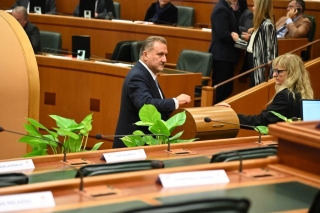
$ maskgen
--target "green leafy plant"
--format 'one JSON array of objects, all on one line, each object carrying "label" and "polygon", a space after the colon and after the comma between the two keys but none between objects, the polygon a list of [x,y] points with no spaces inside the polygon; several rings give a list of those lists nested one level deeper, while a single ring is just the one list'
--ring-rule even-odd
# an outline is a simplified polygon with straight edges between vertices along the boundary
[{"label": "green leafy plant", "polygon": [[167,144],[170,140],[170,143],[191,142],[197,139],[197,138],[185,140],[180,139],[180,138],[184,131],[179,132],[171,137],[171,132],[176,128],[174,127],[180,126],[184,124],[186,120],[186,115],[185,111],[176,114],[166,121],[161,119],[161,114],[157,111],[156,107],[150,104],[146,104],[139,110],[139,117],[141,121],[136,122],[135,125],[140,126],[148,126],[148,130],[153,134],[156,134],[155,138],[149,135],[145,135],[142,131],[138,130],[133,132],[133,136],[127,136],[120,138],[127,147],[142,146],[146,144],[150,145],[154,145]]},{"label": "green leafy plant", "polygon": [[[255,130],[261,133],[262,134],[267,135],[269,131],[267,126],[256,126]],[[293,122],[293,120],[291,119],[289,119],[279,113],[278,113],[274,111],[269,111],[278,117],[279,118],[285,121],[286,122]]]},{"label": "green leafy plant", "polygon": [[[64,118],[60,116],[56,115],[50,115],[56,122],[57,127],[52,129],[55,131],[50,130],[35,120],[31,118],[27,118],[29,124],[24,124],[24,127],[28,134],[19,139],[19,142],[27,143],[32,147],[32,151],[23,156],[26,157],[31,157],[35,156],[48,155],[47,151],[49,146],[54,154],[63,153],[65,148],[67,153],[73,152],[77,152],[86,151],[86,147],[89,133],[92,128],[92,114],[88,114],[79,124],[72,119]],[[59,144],[53,141],[59,141],[58,136],[64,137],[63,143],[64,147],[59,148]],[[91,150],[97,150],[101,146],[103,142],[100,142],[95,144]],[[49,134],[40,134],[39,129],[46,131]]]}]

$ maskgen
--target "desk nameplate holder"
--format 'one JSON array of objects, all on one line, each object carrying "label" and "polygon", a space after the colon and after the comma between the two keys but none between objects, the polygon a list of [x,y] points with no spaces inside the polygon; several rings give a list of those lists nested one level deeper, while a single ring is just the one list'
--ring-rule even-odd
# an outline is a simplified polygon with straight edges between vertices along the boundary
[{"label": "desk nameplate holder", "polygon": [[252,169],[244,169],[241,175],[248,177],[248,178],[256,180],[280,178],[285,177],[285,175],[269,169],[261,168],[254,168]]},{"label": "desk nameplate holder", "polygon": [[198,152],[187,150],[189,149],[180,148],[182,149],[171,149],[170,151],[166,150],[165,151],[171,154],[182,156],[187,155],[196,155],[197,153]]},{"label": "desk nameplate holder", "polygon": [[67,162],[60,161],[63,163],[70,166],[81,166],[90,164],[91,162],[83,158],[79,159],[81,158],[77,159],[72,159],[65,161]]},{"label": "desk nameplate holder", "polygon": [[261,143],[257,142],[254,142],[260,145],[261,146],[277,146],[278,144],[278,142],[274,141],[261,141]]},{"label": "desk nameplate holder", "polygon": [[90,199],[98,199],[113,198],[123,196],[128,194],[117,188],[115,188],[112,186],[107,185],[105,186],[99,186],[85,187],[82,192],[77,189],[74,191],[76,191],[82,195]]}]

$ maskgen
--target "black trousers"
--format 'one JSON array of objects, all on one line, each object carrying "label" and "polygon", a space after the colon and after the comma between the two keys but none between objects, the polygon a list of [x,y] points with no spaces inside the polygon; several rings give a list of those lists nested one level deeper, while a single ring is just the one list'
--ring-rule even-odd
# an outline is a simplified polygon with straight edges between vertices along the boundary
[{"label": "black trousers", "polygon": [[[213,83],[212,87],[220,83],[233,77],[234,73],[234,68],[235,64],[230,62],[222,61],[215,61],[214,59],[213,64]],[[232,93],[233,89],[233,82],[230,82],[226,84],[218,87],[215,93],[215,99],[213,100],[214,104],[220,102],[224,100]]]}]

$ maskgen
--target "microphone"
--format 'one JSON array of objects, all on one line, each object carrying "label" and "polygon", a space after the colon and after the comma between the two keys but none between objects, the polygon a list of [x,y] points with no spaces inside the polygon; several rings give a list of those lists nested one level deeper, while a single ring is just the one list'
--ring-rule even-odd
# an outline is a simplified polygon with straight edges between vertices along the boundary
[{"label": "microphone", "polygon": [[99,140],[104,139],[119,137],[124,137],[129,136],[127,137],[134,136],[162,136],[166,137],[168,143],[166,144],[168,144],[167,149],[167,151],[170,151],[170,141],[169,136],[167,136],[164,134],[147,134],[141,135],[143,134],[139,135],[140,134],[134,135],[108,135],[96,134],[95,138]]},{"label": "microphone", "polygon": [[208,123],[213,122],[223,123],[227,124],[236,125],[242,127],[240,126],[251,128],[257,130],[259,132],[259,136],[258,143],[261,144],[261,133],[259,129],[254,126],[242,124],[238,123],[240,124],[228,122],[215,120],[210,119],[212,118],[206,117],[205,116],[204,121]]},{"label": "microphone", "polygon": [[47,138],[43,137],[38,137],[34,136],[21,133],[9,130],[5,130],[4,128],[0,126],[0,132],[5,132],[3,131],[7,132],[20,135],[25,136],[31,137],[33,138],[42,139],[47,141],[54,142],[61,145],[63,148],[63,154],[64,154],[63,158],[63,162],[67,162],[66,159],[66,150],[65,146],[62,142],[58,141],[51,140]]},{"label": "microphone", "polygon": [[80,179],[79,190],[81,192],[83,191],[84,185],[84,180],[83,182],[84,177],[83,173],[79,167],[79,169],[76,167],[70,164],[66,164],[69,166],[73,169],[76,170],[77,173],[76,173]]},{"label": "microphone", "polygon": [[176,27],[177,25],[177,23],[172,23],[159,20],[155,20],[155,22],[152,18],[147,21],[149,22],[153,22],[155,24],[162,24]]}]

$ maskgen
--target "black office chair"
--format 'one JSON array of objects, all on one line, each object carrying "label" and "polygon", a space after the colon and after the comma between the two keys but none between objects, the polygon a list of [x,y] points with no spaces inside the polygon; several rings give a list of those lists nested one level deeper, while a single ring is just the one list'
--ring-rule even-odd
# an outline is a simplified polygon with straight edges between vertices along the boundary
[{"label": "black office chair", "polygon": [[132,42],[135,42],[132,40],[125,40],[127,41],[122,41],[118,42],[115,48],[111,57],[111,60],[127,62],[132,62],[131,50],[131,46]]},{"label": "black office chair", "polygon": [[308,212],[309,213],[319,213],[320,211],[320,191],[318,191],[318,192],[315,196],[312,204]]},{"label": "black office chair", "polygon": [[132,41],[131,50],[132,62],[137,62],[139,60],[140,56],[140,52],[141,46],[143,41],[134,41],[133,43]]},{"label": "black office chair", "polygon": [[[316,26],[315,17],[313,16],[308,15],[304,14],[304,17],[306,17],[310,20],[311,24],[311,26],[310,30],[308,34],[308,42],[312,42],[314,39],[315,34],[316,30]],[[311,51],[311,47],[309,46],[306,51],[301,51],[301,57],[303,61],[308,61],[310,59]]]},{"label": "black office chair", "polygon": [[265,158],[269,156],[275,156],[277,153],[277,147],[257,147],[259,148],[254,148],[237,150],[225,152],[221,152],[212,156],[210,163],[223,162],[235,161],[240,160],[240,158],[243,160],[250,159]]},{"label": "black office chair", "polygon": [[178,10],[178,17],[177,26],[189,26],[193,27],[194,23],[194,8],[192,7],[180,6],[176,6]]},{"label": "black office chair", "polygon": [[194,100],[201,100],[201,94],[202,86],[206,86],[211,86],[211,82],[212,80],[211,76],[212,70],[212,65],[213,57],[211,53],[192,50],[182,50],[179,56],[179,58],[176,67],[177,70],[181,70],[198,73],[202,73],[202,85],[195,88],[195,95]]},{"label": "black office chair", "polygon": [[102,175],[118,173],[127,172],[146,170],[162,168],[164,168],[164,164],[162,161],[154,160],[143,160],[139,161],[132,161],[115,163],[105,164],[93,164],[84,166],[80,168],[75,177],[80,177],[82,172],[83,177]]},{"label": "black office chair", "polygon": [[61,49],[62,45],[62,41],[61,34],[56,32],[42,31],[40,31],[40,40],[41,44],[42,52],[50,53],[54,53],[58,54]]},{"label": "black office chair", "polygon": [[0,188],[2,187],[13,186],[25,184],[28,184],[29,178],[28,180],[28,176],[22,173],[3,173],[5,174],[0,174]]},{"label": "black office chair", "polygon": [[170,204],[165,204],[161,205],[141,208],[125,211],[122,213],[165,213],[169,212],[180,213],[193,213],[197,212],[224,213],[247,213],[250,206],[249,200],[245,199],[220,198],[215,199],[210,198],[206,199],[198,200],[193,200],[176,203]]}]

